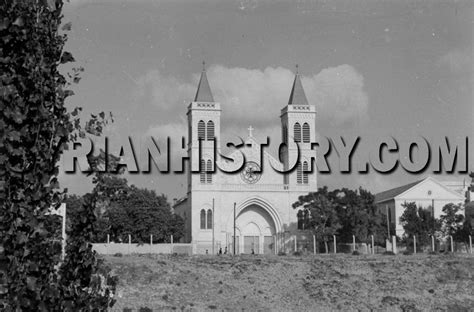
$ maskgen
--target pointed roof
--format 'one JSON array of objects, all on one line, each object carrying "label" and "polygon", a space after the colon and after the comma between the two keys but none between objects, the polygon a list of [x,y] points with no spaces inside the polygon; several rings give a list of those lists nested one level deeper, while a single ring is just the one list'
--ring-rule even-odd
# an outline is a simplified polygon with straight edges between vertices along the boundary
[{"label": "pointed roof", "polygon": [[376,203],[381,202],[392,199],[397,196],[412,188],[413,187],[418,184],[425,180],[426,179],[424,179],[394,188],[375,194],[375,198],[374,202]]},{"label": "pointed roof", "polygon": [[421,180],[411,183],[398,187],[376,194],[375,193],[375,198],[374,202],[379,203],[384,202],[390,200],[407,192],[411,189],[418,185],[427,181],[432,181],[437,184],[448,192],[461,199],[465,196],[461,194],[453,190],[452,190],[442,183],[429,176]]},{"label": "pointed roof", "polygon": [[298,72],[298,66],[296,66],[296,73],[294,81],[289,100],[288,104],[290,104],[309,105],[303,88],[299,73]]},{"label": "pointed roof", "polygon": [[205,64],[203,61],[203,68],[195,97],[194,102],[214,102],[213,96],[211,91],[207,77],[206,72],[204,65]]}]

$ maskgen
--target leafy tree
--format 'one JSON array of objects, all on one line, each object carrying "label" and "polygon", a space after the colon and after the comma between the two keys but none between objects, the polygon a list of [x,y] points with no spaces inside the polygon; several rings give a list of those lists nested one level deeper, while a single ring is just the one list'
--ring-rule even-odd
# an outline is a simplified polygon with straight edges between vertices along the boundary
[{"label": "leafy tree", "polygon": [[337,232],[341,227],[341,225],[336,210],[337,204],[333,196],[329,194],[327,187],[319,188],[317,192],[312,192],[307,195],[300,196],[297,202],[292,205],[294,209],[303,209],[303,211],[308,211],[310,217],[309,220],[309,226],[318,240],[322,240],[324,242],[326,254],[328,251],[328,242]]},{"label": "leafy tree", "polygon": [[430,236],[435,234],[440,228],[440,224],[439,220],[435,219],[431,212],[431,209],[425,209],[421,207],[417,207],[415,202],[411,202],[402,204],[404,211],[400,218],[400,222],[402,223],[405,233],[404,239],[408,240],[415,236],[417,237],[417,242],[421,247],[430,243]]},{"label": "leafy tree", "polygon": [[184,221],[178,216],[173,214],[165,196],[164,195],[158,196],[155,191],[138,188],[132,185],[126,192],[126,195],[115,201],[111,205],[110,210],[105,214],[109,219],[110,231],[113,238],[125,241],[129,233],[134,239],[140,243],[145,243],[149,241],[151,233],[155,242],[169,242],[172,234],[175,240],[179,240],[184,234]]},{"label": "leafy tree", "polygon": [[353,234],[358,241],[369,241],[371,234],[380,243],[384,241],[387,235],[385,229],[384,219],[374,203],[374,196],[368,191],[362,188],[357,191],[342,188],[344,189],[331,191],[330,194],[336,204],[336,209],[342,228],[338,231],[341,241],[351,242]]},{"label": "leafy tree", "polygon": [[[69,111],[64,105],[66,98],[74,94],[68,87],[80,80],[81,68],[75,69],[65,77],[59,72],[59,65],[75,61],[70,52],[62,50],[68,36],[60,33],[63,0],[41,0],[35,1],[14,0],[0,2],[0,204],[0,244],[3,250],[1,258],[6,260],[6,268],[2,268],[7,292],[2,311],[57,311],[102,310],[112,304],[111,294],[115,287],[104,288],[101,277],[108,276],[92,251],[88,239],[86,224],[95,219],[89,201],[85,201],[80,225],[73,225],[65,262],[58,264],[58,251],[54,243],[54,232],[48,224],[48,210],[61,202],[63,193],[59,191],[58,174],[58,162],[68,143],[89,133],[100,134],[104,123],[105,115],[92,116],[83,129],[78,116],[80,108]],[[65,24],[62,29],[66,31],[70,29],[70,24]]]},{"label": "leafy tree", "polygon": [[461,229],[464,220],[464,216],[461,212],[463,209],[462,205],[458,205],[451,203],[445,205],[442,210],[444,214],[440,216],[441,225],[441,230],[444,235],[449,236],[454,236]]}]

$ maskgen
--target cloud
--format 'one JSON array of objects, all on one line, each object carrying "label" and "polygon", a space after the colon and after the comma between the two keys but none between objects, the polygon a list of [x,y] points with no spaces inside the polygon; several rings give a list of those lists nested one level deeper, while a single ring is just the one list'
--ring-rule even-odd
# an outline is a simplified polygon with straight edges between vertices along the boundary
[{"label": "cloud", "polygon": [[[219,65],[213,65],[208,70],[207,74],[215,100],[221,103],[223,123],[227,126],[241,126],[242,123],[265,127],[276,124],[279,118],[281,109],[287,104],[294,77],[292,70],[280,67],[268,67],[263,70],[242,68],[238,67],[230,68]],[[323,69],[320,73],[302,77],[302,81],[309,103],[316,105],[318,115],[323,122],[337,124],[349,122],[364,122],[368,116],[368,97],[364,89],[364,77],[353,67],[346,64],[340,66]],[[199,74],[193,74],[187,81],[165,76],[157,70],[153,70],[138,79],[138,85],[136,93],[138,99],[151,103],[170,115],[174,114],[179,115],[184,114],[185,105],[193,99],[199,79]]]},{"label": "cloud", "polygon": [[438,59],[437,65],[440,67],[449,69],[451,72],[456,74],[461,73],[472,73],[474,68],[473,66],[472,51],[466,50],[454,49],[445,54]]},{"label": "cloud", "polygon": [[181,105],[182,106],[191,101],[196,90],[197,83],[189,83],[181,81],[174,77],[168,77],[163,75],[157,70],[151,70],[137,80],[137,87],[135,90],[135,97],[142,102],[148,102],[158,107],[164,111],[170,111],[174,110]]},{"label": "cloud", "polygon": [[181,138],[183,136],[187,137],[187,125],[183,122],[176,122],[167,124],[151,126],[147,131],[145,135],[147,137],[151,136],[159,140],[164,140],[169,137],[173,139]]}]

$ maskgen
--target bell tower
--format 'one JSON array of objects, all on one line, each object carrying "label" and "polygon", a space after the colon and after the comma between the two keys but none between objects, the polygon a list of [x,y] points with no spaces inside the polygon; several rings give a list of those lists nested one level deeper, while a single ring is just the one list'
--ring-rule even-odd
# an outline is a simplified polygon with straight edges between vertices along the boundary
[{"label": "bell tower", "polygon": [[[220,104],[214,101],[213,95],[208,81],[204,61],[203,68],[194,101],[189,104],[187,113],[188,121],[188,157],[189,155],[192,170],[188,170],[188,196],[195,189],[208,188],[215,183],[215,157],[220,150],[220,119],[221,111]],[[199,168],[199,173],[193,172]]]},{"label": "bell tower", "polygon": [[289,186],[292,189],[307,189],[317,191],[316,151],[311,149],[311,143],[316,141],[316,111],[315,106],[308,103],[301,80],[297,64],[295,76],[288,103],[281,111],[282,142],[286,143],[286,148],[280,152],[280,158],[283,162],[286,170],[296,163],[296,168],[290,173],[284,175],[284,184]]}]

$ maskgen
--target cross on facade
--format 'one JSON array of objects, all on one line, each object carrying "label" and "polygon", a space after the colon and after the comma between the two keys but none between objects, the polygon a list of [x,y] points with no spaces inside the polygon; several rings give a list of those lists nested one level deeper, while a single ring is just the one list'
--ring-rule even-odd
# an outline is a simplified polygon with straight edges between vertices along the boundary
[{"label": "cross on facade", "polygon": [[248,129],[247,129],[249,132],[249,136],[252,137],[253,136],[252,133],[252,131],[255,129],[251,126],[250,125]]}]

